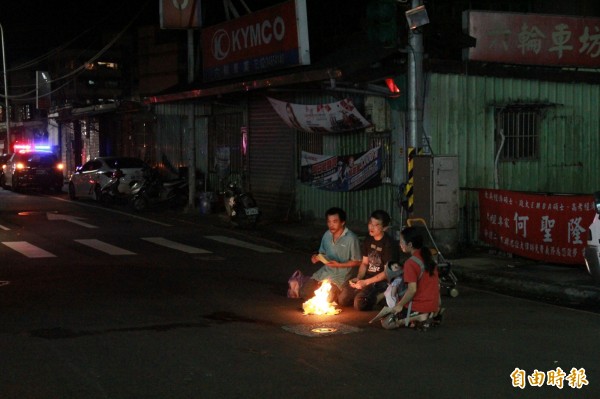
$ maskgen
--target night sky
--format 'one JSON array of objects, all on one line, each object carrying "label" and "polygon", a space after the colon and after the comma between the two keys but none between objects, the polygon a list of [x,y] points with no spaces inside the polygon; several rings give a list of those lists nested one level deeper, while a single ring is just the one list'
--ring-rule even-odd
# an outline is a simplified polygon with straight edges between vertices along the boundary
[{"label": "night sky", "polygon": [[6,56],[8,64],[25,61],[40,56],[53,49],[78,37],[76,44],[80,47],[86,47],[100,36],[100,32],[108,27],[120,31],[141,10],[141,14],[135,22],[139,24],[159,24],[158,0],[82,0],[78,1],[70,0],[16,0],[2,0],[0,4],[0,22],[3,27]]},{"label": "night sky", "polygon": [[[7,64],[20,63],[42,55],[55,48],[83,34],[77,43],[80,49],[90,46],[94,38],[98,39],[101,31],[109,28],[119,31],[141,10],[141,14],[134,23],[138,25],[159,25],[159,0],[0,0],[0,23],[3,27]],[[200,0],[204,11],[204,18],[207,25],[223,21],[225,16],[222,0]],[[244,0],[253,12],[285,0]],[[238,1],[233,1],[241,14],[246,13]]]}]

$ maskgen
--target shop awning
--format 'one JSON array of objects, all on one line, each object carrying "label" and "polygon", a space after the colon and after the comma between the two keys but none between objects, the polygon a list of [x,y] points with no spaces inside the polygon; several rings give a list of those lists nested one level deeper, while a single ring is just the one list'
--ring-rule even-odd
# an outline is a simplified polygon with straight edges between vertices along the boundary
[{"label": "shop awning", "polygon": [[145,99],[144,103],[149,104],[155,104],[172,102],[190,99],[202,98],[238,92],[242,93],[253,90],[297,84],[329,79],[338,79],[342,77],[341,70],[333,68],[326,69],[298,72],[291,74],[267,77],[257,79],[225,84],[213,87],[196,89],[174,93],[152,96]]}]

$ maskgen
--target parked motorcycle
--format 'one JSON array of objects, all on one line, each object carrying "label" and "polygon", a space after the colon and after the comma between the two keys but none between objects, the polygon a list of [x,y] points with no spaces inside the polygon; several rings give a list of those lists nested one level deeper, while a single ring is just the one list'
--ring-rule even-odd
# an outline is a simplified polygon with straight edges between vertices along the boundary
[{"label": "parked motorcycle", "polygon": [[167,205],[175,207],[182,207],[187,204],[189,188],[187,179],[181,177],[173,180],[165,181],[162,179],[156,169],[146,169],[144,172],[144,180],[134,185],[131,192],[132,196],[130,203],[132,207],[135,211],[143,211],[151,207],[159,205]]},{"label": "parked motorcycle", "polygon": [[99,198],[101,203],[105,205],[111,205],[118,202],[127,203],[132,195],[132,187],[139,182],[136,181],[124,182],[123,178],[125,175],[121,169],[117,166],[114,172],[112,172],[110,180],[103,186],[101,188]]},{"label": "parked motorcycle", "polygon": [[225,208],[230,221],[233,224],[242,227],[248,227],[255,228],[260,216],[260,211],[255,200],[251,194],[246,192],[240,188],[237,184],[232,182],[228,184],[223,196]]}]

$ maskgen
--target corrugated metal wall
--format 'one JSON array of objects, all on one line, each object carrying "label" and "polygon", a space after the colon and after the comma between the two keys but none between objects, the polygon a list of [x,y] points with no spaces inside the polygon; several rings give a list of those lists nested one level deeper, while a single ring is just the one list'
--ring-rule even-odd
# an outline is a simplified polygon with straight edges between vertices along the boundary
[{"label": "corrugated metal wall", "polygon": [[[471,242],[477,240],[477,194],[466,189],[481,188],[494,188],[494,174],[498,174],[498,188],[508,190],[561,193],[589,193],[600,188],[600,157],[598,153],[600,141],[600,114],[597,107],[600,102],[600,86],[580,83],[567,83],[447,74],[431,74],[427,76],[424,115],[424,127],[426,134],[431,136],[432,151],[439,155],[458,155],[460,164],[460,185],[463,189],[461,198],[463,233]],[[495,107],[516,103],[544,105],[539,131],[539,158],[534,160],[507,162],[499,162],[495,171],[496,142],[495,131]]]},{"label": "corrugated metal wall", "polygon": [[471,76],[433,74],[428,77],[425,105],[424,127],[427,134],[432,137],[432,148],[435,154],[460,155],[460,186],[475,188],[490,188],[494,186],[495,134],[494,107],[514,103],[536,103],[549,105],[543,113],[539,135],[539,160],[500,162],[498,170],[499,189],[561,193],[588,193],[600,186],[600,158],[596,152],[600,147],[600,115],[598,108],[600,97],[600,85],[576,84]]}]

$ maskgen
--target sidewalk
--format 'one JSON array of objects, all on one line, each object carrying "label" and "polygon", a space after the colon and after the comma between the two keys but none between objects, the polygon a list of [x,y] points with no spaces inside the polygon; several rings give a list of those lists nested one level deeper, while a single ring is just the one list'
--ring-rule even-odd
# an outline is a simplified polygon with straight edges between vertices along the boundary
[{"label": "sidewalk", "polygon": [[[458,279],[458,291],[463,284],[527,298],[540,299],[562,305],[583,308],[597,309],[600,304],[600,284],[596,284],[583,265],[567,265],[549,264],[517,257],[487,248],[473,248],[455,258],[447,256]],[[325,223],[317,221],[293,222],[264,221],[254,230],[235,229],[236,233],[249,235],[272,241],[293,249],[309,253],[318,249],[321,238],[326,229]],[[191,216],[199,223],[207,222],[215,225],[226,226],[223,215],[218,214]],[[366,226],[348,226],[361,238],[367,236]]]}]

